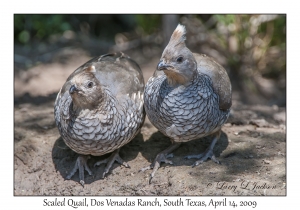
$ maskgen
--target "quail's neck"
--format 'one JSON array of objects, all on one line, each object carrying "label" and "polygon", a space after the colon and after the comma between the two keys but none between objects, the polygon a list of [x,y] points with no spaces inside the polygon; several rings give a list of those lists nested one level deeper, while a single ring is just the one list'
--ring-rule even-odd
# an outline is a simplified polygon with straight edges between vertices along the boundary
[{"label": "quail's neck", "polygon": [[167,81],[169,86],[174,88],[182,85],[186,87],[187,86],[191,84],[197,76],[197,74],[193,74],[192,78],[189,78],[185,76],[178,73],[173,72],[169,71],[164,71],[167,77]]}]

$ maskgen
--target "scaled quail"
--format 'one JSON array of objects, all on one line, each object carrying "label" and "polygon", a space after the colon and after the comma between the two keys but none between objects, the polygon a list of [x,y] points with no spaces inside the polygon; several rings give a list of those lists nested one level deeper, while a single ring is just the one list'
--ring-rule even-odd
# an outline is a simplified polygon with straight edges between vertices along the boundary
[{"label": "scaled quail", "polygon": [[186,31],[184,26],[179,24],[173,33],[170,40],[163,53],[156,70],[145,86],[144,99],[146,113],[150,121],[158,130],[171,139],[172,145],[157,155],[153,163],[149,166],[140,170],[143,171],[153,168],[150,179],[150,183],[161,162],[173,164],[168,158],[173,150],[179,147],[181,143],[207,136],[211,134],[215,136],[210,145],[203,154],[186,156],[185,158],[194,158],[198,159],[193,165],[193,167],[203,162],[209,158],[219,164],[213,153],[213,148],[220,136],[221,132],[221,127],[226,121],[229,115],[231,104],[231,84],[228,76],[224,68],[211,58],[205,55],[193,53],[185,46],[185,38]]},{"label": "scaled quail", "polygon": [[117,53],[104,55],[95,58],[82,65],[70,75],[58,94],[55,103],[54,111],[56,124],[63,139],[67,146],[77,153],[80,154],[73,169],[66,178],[70,179],[78,169],[80,182],[84,186],[84,169],[91,175],[92,173],[87,164],[87,160],[90,156],[88,155],[99,156],[113,152],[109,158],[98,162],[94,165],[99,165],[103,163],[107,163],[102,178],[109,171],[115,160],[127,167],[130,166],[119,157],[119,148],[132,140],[140,130],[145,118],[145,113],[143,105],[143,101],[144,81],[142,73],[138,64],[123,53]]}]

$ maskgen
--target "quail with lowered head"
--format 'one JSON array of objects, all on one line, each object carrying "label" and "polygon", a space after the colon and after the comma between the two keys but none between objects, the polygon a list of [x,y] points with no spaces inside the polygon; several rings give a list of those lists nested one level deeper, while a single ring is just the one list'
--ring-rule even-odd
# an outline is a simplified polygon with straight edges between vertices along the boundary
[{"label": "quail with lowered head", "polygon": [[205,161],[209,158],[215,162],[219,163],[213,152],[213,148],[220,136],[221,132],[221,127],[226,121],[229,115],[231,104],[231,84],[225,69],[213,59],[203,54],[192,53],[185,45],[186,34],[186,30],[184,26],[179,24],[173,33],[169,42],[163,52],[154,74],[148,81],[145,87],[144,96],[144,104],[147,116],[151,122],[158,130],[171,139],[172,145],[157,155],[155,159],[151,165],[140,170],[153,169],[150,179],[150,183],[161,162],[173,164],[168,158],[172,156],[171,152],[177,148],[182,143],[210,135],[214,136],[213,140],[205,152],[198,155],[185,156],[189,159],[194,158],[198,159],[193,165],[193,167]]},{"label": "quail with lowered head", "polygon": [[106,54],[95,58],[82,65],[70,75],[58,94],[55,103],[54,111],[56,124],[63,139],[67,146],[79,154],[74,167],[67,177],[69,180],[78,169],[80,182],[84,186],[84,169],[91,175],[92,173],[88,166],[87,161],[91,155],[98,156],[113,152],[110,157],[94,164],[99,165],[103,163],[107,164],[104,170],[102,177],[108,172],[115,160],[126,167],[130,167],[119,155],[119,148],[131,141],[139,132],[145,118],[145,113],[143,105],[143,101],[144,81],[142,73],[138,64],[126,55],[122,53],[116,53],[112,54]]}]

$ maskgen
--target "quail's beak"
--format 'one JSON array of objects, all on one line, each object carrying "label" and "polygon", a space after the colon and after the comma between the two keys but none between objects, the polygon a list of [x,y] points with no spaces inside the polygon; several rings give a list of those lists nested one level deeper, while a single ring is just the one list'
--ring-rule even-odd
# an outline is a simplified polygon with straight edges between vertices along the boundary
[{"label": "quail's beak", "polygon": [[163,60],[159,62],[157,66],[157,70],[169,70],[173,69],[173,66],[166,64]]},{"label": "quail's beak", "polygon": [[79,91],[78,90],[75,85],[72,85],[69,90],[69,93],[72,94],[75,92]]}]

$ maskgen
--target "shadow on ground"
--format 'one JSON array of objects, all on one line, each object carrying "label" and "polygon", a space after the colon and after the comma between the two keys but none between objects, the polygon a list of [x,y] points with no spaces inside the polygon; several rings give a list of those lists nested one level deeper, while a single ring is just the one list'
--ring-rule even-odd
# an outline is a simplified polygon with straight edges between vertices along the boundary
[{"label": "shadow on ground", "polygon": [[[60,136],[55,142],[52,151],[52,160],[54,164],[56,171],[58,171],[65,180],[70,171],[72,170],[79,155],[68,147]],[[85,183],[90,184],[98,180],[102,179],[102,175],[104,171],[105,164],[98,166],[93,167],[96,162],[104,159],[109,157],[112,153],[109,153],[102,156],[93,156],[88,160],[88,164],[93,174],[91,177],[85,170]],[[143,141],[143,137],[140,132],[131,142],[123,146],[120,151],[120,157],[126,162],[128,162],[135,159],[139,151],[139,147],[134,143],[137,141]],[[119,164],[115,162],[111,168],[108,174],[106,174],[106,177],[111,175],[116,167],[124,167]],[[79,182],[79,175],[77,171],[71,180]]]},{"label": "shadow on ground", "polygon": [[[25,93],[20,96],[15,97],[14,100],[14,104],[17,105],[28,103],[35,105],[43,105],[43,104],[55,101],[57,94],[57,92],[49,94],[46,96],[32,96],[28,93]],[[53,105],[54,107],[54,102]]]},{"label": "shadow on ground", "polygon": [[[193,163],[193,159],[189,160],[185,160],[184,157],[188,155],[199,154],[205,151],[208,146],[209,146],[212,139],[211,137],[206,137],[186,142],[181,144],[180,147],[173,151],[174,156],[172,160],[174,164],[173,166],[188,165],[192,165]],[[145,158],[151,163],[155,158],[157,154],[165,149],[171,145],[170,139],[162,134],[161,132],[157,131],[151,135],[149,139],[144,142],[140,142],[141,152],[144,158]],[[214,148],[214,153],[216,157],[219,157],[221,153],[225,150],[228,145],[228,138],[226,134],[222,131],[221,137],[216,144]],[[162,167],[166,164],[162,163],[161,165]]]}]

